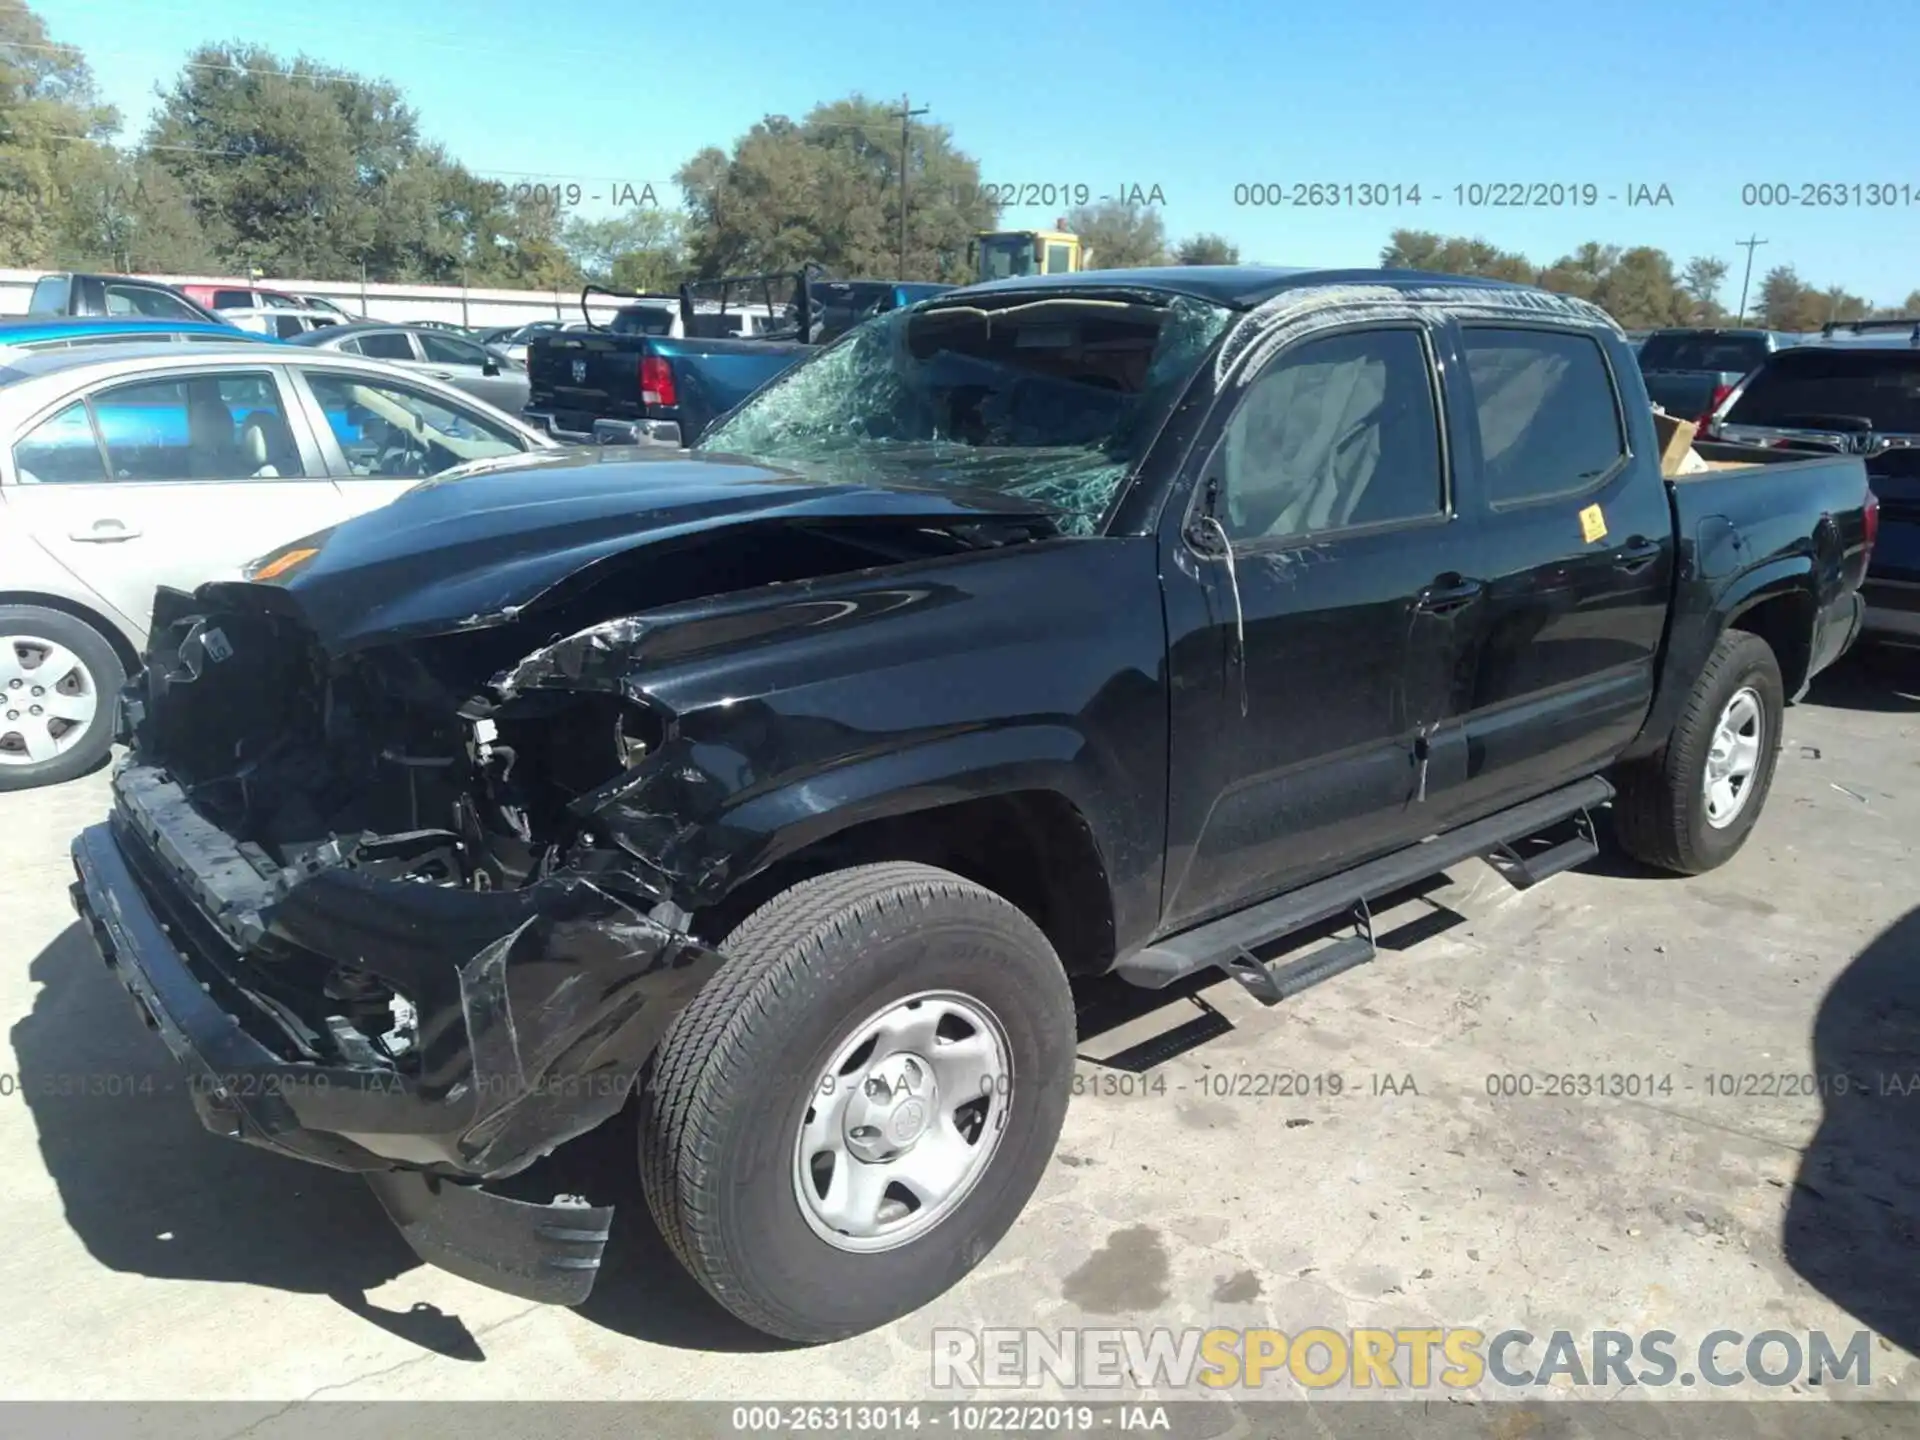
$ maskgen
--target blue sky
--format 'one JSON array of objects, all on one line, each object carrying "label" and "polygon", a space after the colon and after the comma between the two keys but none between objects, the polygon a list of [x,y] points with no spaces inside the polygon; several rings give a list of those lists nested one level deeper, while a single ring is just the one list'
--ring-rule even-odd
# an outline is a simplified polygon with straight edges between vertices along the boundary
[{"label": "blue sky", "polygon": [[[1629,0],[1602,6],[1359,0],[1308,7],[1284,0],[1094,0],[987,6],[829,0],[656,6],[600,0],[296,0],[36,0],[58,39],[83,47],[105,94],[137,128],[194,43],[240,38],[397,82],[421,115],[424,130],[472,168],[505,179],[578,179],[586,193],[649,182],[671,204],[670,175],[699,146],[729,143],[765,113],[803,114],[813,103],[857,91],[927,104],[992,183],[1087,185],[1094,196],[1159,185],[1170,236],[1214,229],[1240,245],[1244,258],[1278,264],[1372,264],[1393,227],[1475,234],[1545,264],[1586,239],[1725,258],[1736,303],[1747,235],[1763,238],[1753,270],[1790,262],[1812,284],[1839,284],[1888,305],[1920,286],[1920,157],[1910,110],[1875,68],[1920,53],[1920,5],[1910,0],[1696,0],[1684,7]],[[1419,185],[1422,204],[1268,208],[1234,203],[1238,184]],[[1744,184],[1904,186],[1892,208],[1743,205]],[[1453,187],[1500,182],[1595,185],[1601,203],[1581,208],[1471,208]],[[1057,207],[1007,212],[1007,225],[1049,225]],[[1626,195],[1642,184],[1672,203],[1628,208]]]}]

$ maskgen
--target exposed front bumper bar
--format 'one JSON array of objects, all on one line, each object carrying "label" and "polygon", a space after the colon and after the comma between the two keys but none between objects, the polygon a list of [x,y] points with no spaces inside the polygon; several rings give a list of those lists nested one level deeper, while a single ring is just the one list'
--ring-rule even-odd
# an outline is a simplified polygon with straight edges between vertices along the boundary
[{"label": "exposed front bumper bar", "polygon": [[594,422],[594,440],[601,445],[661,445],[678,448],[682,445],[680,424],[676,421],[623,421],[599,419]]},{"label": "exposed front bumper bar", "polygon": [[[303,1129],[295,1101],[324,1097],[326,1070],[284,1062],[244,1031],[195,979],[138,888],[107,824],[84,830],[71,847],[78,878],[70,890],[74,905],[108,967],[128,992],[144,1020],[187,1071],[194,1106],[207,1130],[284,1154],[341,1168],[358,1168],[326,1136]],[[612,1210],[567,1197],[543,1206],[493,1194],[470,1182],[413,1171],[368,1171],[365,1178],[420,1258],[505,1292],[542,1303],[579,1304],[590,1294],[611,1227]]]},{"label": "exposed front bumper bar", "polygon": [[555,439],[567,444],[630,445],[653,445],[681,448],[683,444],[681,428],[677,420],[648,420],[630,421],[607,419],[594,419],[591,430],[562,425],[557,416],[550,412],[527,410],[522,417]]}]

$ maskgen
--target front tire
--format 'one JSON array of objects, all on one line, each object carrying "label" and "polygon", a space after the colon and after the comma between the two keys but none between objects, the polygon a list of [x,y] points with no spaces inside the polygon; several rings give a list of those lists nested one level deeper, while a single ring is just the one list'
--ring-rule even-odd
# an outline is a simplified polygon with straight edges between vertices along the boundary
[{"label": "front tire", "polygon": [[843,869],[799,883],[758,908],[720,946],[731,957],[669,1029],[643,1086],[641,1169],[650,1208],[670,1247],[716,1300],[752,1327],[785,1339],[820,1343],[871,1329],[917,1309],[969,1274],[1011,1226],[1037,1185],[1064,1122],[1074,1057],[1074,1011],[1063,968],[1043,933],[1016,907],[967,879],[921,864],[889,863]]},{"label": "front tire", "polygon": [[85,622],[65,612],[32,605],[0,605],[0,791],[22,790],[74,779],[96,768],[111,749],[114,706],[126,673],[109,640]]},{"label": "front tire", "polygon": [[1780,749],[1785,700],[1778,661],[1768,643],[1749,632],[1727,631],[1717,641],[1662,752],[1620,768],[1613,811],[1616,836],[1628,852],[1646,863],[1682,874],[1698,874],[1725,864],[1745,844],[1769,793]]}]

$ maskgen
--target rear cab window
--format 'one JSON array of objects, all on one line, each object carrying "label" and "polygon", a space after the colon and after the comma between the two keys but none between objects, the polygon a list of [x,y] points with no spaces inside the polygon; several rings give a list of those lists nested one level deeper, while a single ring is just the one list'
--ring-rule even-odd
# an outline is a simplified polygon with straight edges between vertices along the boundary
[{"label": "rear cab window", "polygon": [[1612,374],[1600,345],[1590,336],[1561,331],[1477,326],[1462,329],[1462,342],[1479,436],[1488,502],[1495,509],[1553,497],[1565,497],[1596,488],[1614,474],[1629,456]]},{"label": "rear cab window", "polygon": [[675,317],[672,311],[664,307],[642,306],[628,306],[617,312],[610,326],[612,333],[626,335],[634,334],[661,337],[670,335]]},{"label": "rear cab window", "polygon": [[67,313],[70,301],[71,279],[68,275],[51,275],[43,277],[36,282],[30,298],[28,313],[54,315]]},{"label": "rear cab window", "polygon": [[1646,340],[1639,353],[1642,370],[1650,371],[1724,372],[1746,374],[1764,362],[1770,352],[1764,337],[1681,333],[1669,334],[1657,333]]},{"label": "rear cab window", "polygon": [[1752,377],[1722,419],[1723,424],[1805,429],[1859,429],[1898,434],[1920,434],[1920,350],[1885,348],[1834,349],[1798,347],[1778,353]]},{"label": "rear cab window", "polygon": [[109,315],[149,316],[162,318],[196,320],[202,318],[183,301],[163,291],[152,287],[109,281],[104,284],[105,308]]}]

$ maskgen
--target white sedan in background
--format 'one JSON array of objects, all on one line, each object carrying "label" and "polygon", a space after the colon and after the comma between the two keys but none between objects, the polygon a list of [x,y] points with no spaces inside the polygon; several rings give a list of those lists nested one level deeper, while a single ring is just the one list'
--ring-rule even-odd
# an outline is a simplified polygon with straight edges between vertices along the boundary
[{"label": "white sedan in background", "polygon": [[234,576],[245,563],[283,543],[384,505],[427,477],[476,461],[554,447],[552,439],[446,383],[339,352],[240,341],[232,344],[147,344],[12,354],[0,364],[0,791],[74,778],[97,765],[110,749],[114,695],[145,646],[155,587],[191,588],[209,579]]}]

